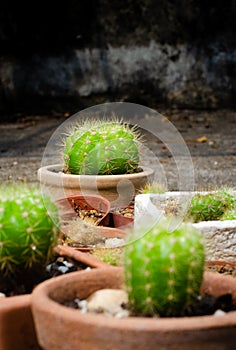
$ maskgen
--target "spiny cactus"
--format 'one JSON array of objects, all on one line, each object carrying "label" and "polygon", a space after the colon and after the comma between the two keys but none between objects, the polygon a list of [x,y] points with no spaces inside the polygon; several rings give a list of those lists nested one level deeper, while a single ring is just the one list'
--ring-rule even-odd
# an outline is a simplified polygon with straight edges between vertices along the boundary
[{"label": "spiny cactus", "polygon": [[194,222],[214,220],[220,220],[223,215],[226,211],[230,210],[236,207],[236,201],[233,195],[227,189],[222,189],[215,192],[204,194],[197,194],[192,197],[191,201],[190,206],[187,213],[187,218]]},{"label": "spiny cactus", "polygon": [[135,127],[130,128],[127,124],[112,117],[112,120],[98,121],[96,120],[86,121],[74,128],[70,134],[66,137],[63,150],[64,165],[64,172],[74,174],[103,175],[110,174],[119,174],[132,173],[137,171],[139,160],[139,152],[138,143],[139,137]]},{"label": "spiny cactus", "polygon": [[165,186],[157,182],[154,181],[152,182],[147,183],[144,187],[139,190],[140,194],[159,194],[167,192]]},{"label": "spiny cactus", "polygon": [[170,233],[167,228],[167,224],[158,224],[141,238],[126,246],[124,255],[125,267],[125,276],[130,306],[134,313],[149,316],[157,315],[162,316],[180,316],[184,310],[194,304],[199,293],[204,269],[204,248],[201,236],[191,227],[186,224]]},{"label": "spiny cactus", "polygon": [[59,230],[58,226],[59,220],[56,206],[51,202],[49,198],[43,198],[39,190],[35,190],[27,186],[22,186],[18,185],[10,188],[0,187],[0,271],[6,274],[11,271],[13,272],[17,267],[30,268],[38,264],[42,265],[46,262],[52,252],[52,248],[56,241],[57,235]]}]

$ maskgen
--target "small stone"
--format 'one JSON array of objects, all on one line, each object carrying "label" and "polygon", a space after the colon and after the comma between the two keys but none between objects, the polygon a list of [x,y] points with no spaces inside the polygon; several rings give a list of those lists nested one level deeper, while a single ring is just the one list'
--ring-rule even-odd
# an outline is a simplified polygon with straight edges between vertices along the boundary
[{"label": "small stone", "polygon": [[58,271],[59,271],[63,274],[67,272],[69,270],[68,267],[64,266],[60,266],[58,267]]},{"label": "small stone", "polygon": [[108,238],[110,239],[106,239],[105,243],[105,247],[107,248],[111,248],[120,246],[124,244],[125,243],[124,239],[116,238]]},{"label": "small stone", "polygon": [[127,293],[123,290],[115,289],[104,289],[94,292],[87,300],[87,308],[88,312],[99,313],[103,313],[108,316],[114,316],[118,315],[124,310],[122,306],[128,303],[128,297]]},{"label": "small stone", "polygon": [[225,312],[223,310],[219,309],[215,311],[214,316],[221,316],[225,315]]},{"label": "small stone", "polygon": [[73,264],[65,260],[64,262],[63,260],[63,264],[68,268],[70,268],[74,265]]}]

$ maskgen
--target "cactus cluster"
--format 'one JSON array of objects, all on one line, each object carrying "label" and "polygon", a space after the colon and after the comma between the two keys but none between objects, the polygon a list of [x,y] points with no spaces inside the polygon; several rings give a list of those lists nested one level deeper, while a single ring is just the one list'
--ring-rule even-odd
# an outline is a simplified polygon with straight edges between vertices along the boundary
[{"label": "cactus cluster", "polygon": [[184,225],[170,233],[167,224],[162,223],[155,226],[141,238],[127,245],[125,249],[124,259],[125,263],[125,277],[130,306],[134,313],[146,316],[151,316],[156,315],[164,317],[177,316],[181,316],[186,309],[194,305],[199,294],[204,268],[204,247],[201,236],[190,226]]},{"label": "cactus cluster", "polygon": [[100,175],[119,174],[132,173],[137,171],[139,160],[139,151],[138,142],[139,138],[136,127],[130,127],[125,123],[113,117],[109,120],[100,121],[98,120],[85,121],[75,127],[65,139],[63,150],[64,166],[64,172],[74,174]]},{"label": "cactus cluster", "polygon": [[220,189],[220,190],[213,192],[205,194],[196,194],[192,197],[190,205],[187,214],[187,219],[189,219],[193,222],[207,221],[212,220],[221,220],[226,212],[230,211],[236,208],[236,201],[233,195],[229,190],[225,189]]},{"label": "cactus cluster", "polygon": [[8,188],[4,187],[0,187],[0,271],[5,274],[15,271],[17,267],[28,269],[38,265],[42,265],[46,263],[52,252],[52,248],[56,241],[59,229],[59,219],[57,209],[48,197],[43,198],[39,190],[26,186],[19,185]]}]

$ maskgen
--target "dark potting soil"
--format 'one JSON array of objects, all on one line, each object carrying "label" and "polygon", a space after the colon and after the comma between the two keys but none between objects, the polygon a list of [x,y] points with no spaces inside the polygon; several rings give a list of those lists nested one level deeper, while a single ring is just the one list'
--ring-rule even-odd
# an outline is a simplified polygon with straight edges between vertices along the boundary
[{"label": "dark potting soil", "polygon": [[25,269],[19,268],[13,273],[11,273],[6,276],[0,274],[0,292],[5,294],[7,296],[13,296],[18,295],[27,294],[31,293],[34,287],[38,284],[50,278],[76,271],[79,271],[87,268],[87,265],[69,258],[61,256],[55,255],[48,264],[47,266],[41,267],[41,266],[34,269]]}]

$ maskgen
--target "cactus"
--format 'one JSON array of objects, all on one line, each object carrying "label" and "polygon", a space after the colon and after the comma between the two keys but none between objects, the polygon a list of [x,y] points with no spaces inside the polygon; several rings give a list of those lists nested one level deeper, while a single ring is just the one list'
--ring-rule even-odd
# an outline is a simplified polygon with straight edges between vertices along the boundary
[{"label": "cactus", "polygon": [[64,172],[74,174],[100,175],[132,173],[137,171],[139,160],[139,151],[138,144],[139,136],[135,127],[130,128],[127,124],[114,118],[110,121],[106,120],[102,122],[102,121],[93,120],[89,122],[85,121],[80,125],[76,126],[65,139],[63,151],[64,165]]},{"label": "cactus", "polygon": [[184,225],[171,233],[168,230],[166,224],[161,223],[155,226],[141,238],[126,246],[124,256],[125,274],[125,278],[129,299],[130,307],[135,314],[140,314],[146,316],[179,316],[183,314],[184,310],[193,306],[199,294],[204,268],[204,248],[201,236],[190,226]]},{"label": "cactus", "polygon": [[233,195],[228,190],[224,189],[217,190],[219,191],[206,194],[197,194],[192,197],[191,201],[190,206],[187,213],[187,218],[194,222],[214,220],[220,220],[226,211],[231,210],[236,207],[236,201]]},{"label": "cactus", "polygon": [[159,194],[167,192],[165,186],[157,182],[154,181],[152,182],[147,183],[144,187],[140,189],[139,193],[142,194]]},{"label": "cactus", "polygon": [[28,186],[21,186],[8,188],[0,187],[0,271],[7,275],[10,272],[14,272],[18,266],[28,269],[38,265],[42,265],[46,263],[52,252],[52,248],[55,243],[59,229],[58,225],[59,220],[56,206],[47,197],[43,198],[39,190],[32,189]]}]

